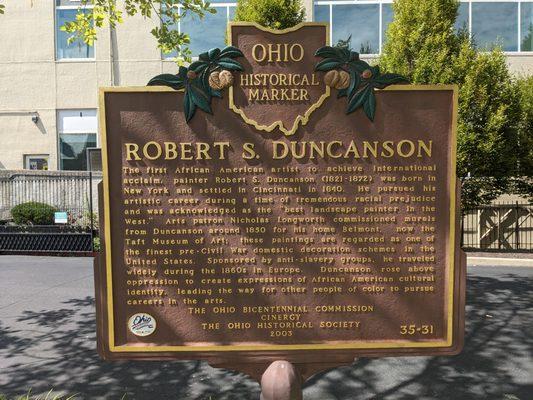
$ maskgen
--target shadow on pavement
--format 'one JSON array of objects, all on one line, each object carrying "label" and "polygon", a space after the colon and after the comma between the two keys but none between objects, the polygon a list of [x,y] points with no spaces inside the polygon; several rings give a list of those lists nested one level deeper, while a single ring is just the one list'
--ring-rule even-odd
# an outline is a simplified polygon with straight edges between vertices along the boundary
[{"label": "shadow on pavement", "polygon": [[[467,327],[465,349],[458,357],[435,357],[360,359],[350,367],[339,368],[315,375],[306,383],[305,398],[318,400],[403,399],[471,399],[528,400],[533,392],[531,377],[522,377],[516,371],[527,371],[533,349],[533,279],[507,274],[503,279],[484,277],[469,277],[467,289]],[[0,321],[0,353],[9,366],[0,372],[1,382],[8,382],[0,387],[0,392],[9,395],[19,395],[31,388],[33,393],[43,393],[52,388],[71,394],[78,393],[82,399],[120,399],[126,393],[126,399],[158,399],[246,400],[259,398],[259,385],[244,375],[210,367],[202,362],[104,362],[99,359],[95,347],[94,298],[89,297],[62,302],[65,307],[57,310],[26,311],[17,320],[27,326],[27,330],[13,330]],[[17,360],[24,354],[24,364]]]},{"label": "shadow on pavement", "polygon": [[[32,358],[32,347],[39,348],[39,354],[50,352],[50,358],[43,357],[37,358],[23,364],[13,364],[7,369],[0,372],[1,380],[9,383],[0,386],[0,393],[8,395],[21,395],[31,388],[34,394],[44,393],[51,389],[70,394],[78,394],[77,398],[90,399],[120,399],[125,395],[125,399],[246,399],[258,397],[259,386],[244,375],[220,369],[214,369],[202,362],[105,362],[100,360],[96,352],[95,333],[94,298],[88,297],[84,299],[74,299],[64,302],[65,308],[57,310],[43,310],[39,312],[26,311],[17,321],[28,323],[28,330],[33,330],[32,338],[28,340],[26,331],[14,331],[0,324],[0,347],[3,357],[14,357],[26,352],[26,357]],[[57,354],[64,354],[63,358],[57,359]]]},{"label": "shadow on pavement", "polygon": [[[467,287],[466,332],[465,345],[461,354],[450,357],[419,357],[404,359],[359,359],[351,366],[317,374],[307,382],[308,390],[317,385],[324,396],[315,397],[322,400],[337,399],[397,399],[406,400],[439,399],[470,399],[527,400],[533,398],[533,376],[524,377],[524,382],[516,382],[517,371],[531,370],[533,347],[533,279],[514,275],[506,275],[501,279],[469,276]],[[387,373],[402,377],[387,386]]]}]

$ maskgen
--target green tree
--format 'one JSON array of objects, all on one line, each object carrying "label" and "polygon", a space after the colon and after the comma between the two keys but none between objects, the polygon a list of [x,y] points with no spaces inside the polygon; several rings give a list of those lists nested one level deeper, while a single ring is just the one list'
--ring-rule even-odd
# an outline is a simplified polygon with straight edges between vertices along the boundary
[{"label": "green tree", "polygon": [[518,101],[520,106],[520,110],[518,118],[519,152],[519,176],[533,176],[533,75],[529,76],[520,78],[515,82],[515,90],[518,95]]},{"label": "green tree", "polygon": [[479,52],[465,30],[457,32],[454,27],[459,4],[457,0],[398,0],[393,3],[395,16],[387,31],[387,41],[379,61],[383,69],[399,73],[409,78],[414,84],[457,84],[459,88],[459,105],[457,171],[458,177],[463,178],[463,209],[488,202],[509,189],[511,179],[517,172],[518,139],[516,123],[518,103],[503,52],[497,46],[489,52]]},{"label": "green tree", "polygon": [[[139,14],[146,18],[156,15],[160,21],[160,26],[154,28],[150,31],[156,39],[159,47],[165,54],[176,50],[178,54],[177,62],[191,61],[191,52],[188,46],[191,38],[185,33],[181,33],[174,29],[179,20],[189,14],[197,15],[202,18],[208,13],[216,13],[215,9],[210,7],[210,3],[202,0],[124,0],[123,7],[117,7],[117,0],[82,0],[75,21],[66,23],[61,29],[71,34],[68,41],[80,40],[92,46],[97,38],[97,29],[103,27],[107,22],[113,29],[118,24],[123,22],[123,15],[132,16]],[[180,14],[178,6],[182,6]]]},{"label": "green tree", "polygon": [[521,43],[521,51],[529,51],[533,50],[533,23],[530,23],[528,27],[527,33]]},{"label": "green tree", "polygon": [[283,29],[292,27],[304,21],[305,16],[305,12],[302,6],[301,0],[238,0],[235,15],[235,21],[255,22],[265,27],[276,29]]},{"label": "green tree", "polygon": [[0,3],[0,14],[4,14],[5,10],[5,5]]},{"label": "green tree", "polygon": [[533,201],[533,75],[519,78],[515,81],[514,90],[517,95],[519,110],[517,118],[518,134],[518,139],[519,145],[517,150],[518,164],[518,171],[517,176],[512,182],[513,191],[527,198],[530,202]]}]

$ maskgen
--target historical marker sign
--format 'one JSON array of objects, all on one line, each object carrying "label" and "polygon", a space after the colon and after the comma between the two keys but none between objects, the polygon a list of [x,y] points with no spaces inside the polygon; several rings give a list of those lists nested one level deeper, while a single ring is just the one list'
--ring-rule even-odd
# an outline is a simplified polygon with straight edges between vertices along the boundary
[{"label": "historical marker sign", "polygon": [[[258,25],[233,23],[230,32],[232,43],[249,57],[243,59],[244,70],[238,77],[237,83],[229,88],[229,106],[248,123],[261,131],[270,132],[275,129],[287,135],[293,135],[300,125],[307,123],[312,112],[321,105],[330,94],[330,89],[314,70],[316,61],[315,53],[317,49],[327,45],[329,34],[327,25],[310,23],[281,31],[264,30]],[[289,106],[291,111],[279,109],[284,105]]]},{"label": "historical marker sign", "polygon": [[[455,137],[457,92],[454,86],[425,86],[395,85],[379,91],[395,76],[381,76],[378,69],[367,67],[353,54],[327,48],[327,25],[306,24],[285,32],[266,32],[252,24],[233,24],[229,32],[234,48],[210,52],[175,78],[164,76],[158,80],[176,79],[172,87],[111,88],[101,90],[101,122],[104,175],[103,208],[104,255],[97,271],[99,347],[104,358],[205,358],[218,363],[266,362],[281,358],[298,363],[343,363],[359,355],[454,354],[461,348],[463,335],[464,273],[459,261],[456,218]],[[228,92],[220,82],[225,79],[233,86]],[[341,81],[349,75],[354,86]],[[209,79],[213,95],[204,83]]]}]

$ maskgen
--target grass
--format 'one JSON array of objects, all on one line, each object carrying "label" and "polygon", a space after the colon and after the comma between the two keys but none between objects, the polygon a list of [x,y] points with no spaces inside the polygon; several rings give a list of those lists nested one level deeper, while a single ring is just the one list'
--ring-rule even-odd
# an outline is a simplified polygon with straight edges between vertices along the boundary
[{"label": "grass", "polygon": [[[27,394],[21,396],[13,397],[8,397],[5,395],[0,393],[0,400],[77,400],[76,394],[67,397],[59,395],[54,395],[52,389],[44,395],[32,396],[31,393],[31,388]],[[126,394],[124,394],[120,400],[126,400]]]},{"label": "grass", "polygon": [[75,400],[77,395],[72,395],[67,397],[59,395],[53,395],[53,389],[49,389],[51,390],[45,394],[47,395],[32,396],[30,389],[27,394],[21,396],[15,397],[10,398],[0,393],[0,400]]}]

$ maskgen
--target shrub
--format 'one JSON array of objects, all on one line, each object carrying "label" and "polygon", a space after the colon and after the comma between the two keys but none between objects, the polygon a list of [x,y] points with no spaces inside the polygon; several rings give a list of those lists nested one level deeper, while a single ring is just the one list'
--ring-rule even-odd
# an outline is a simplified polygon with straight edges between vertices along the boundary
[{"label": "shrub", "polygon": [[518,101],[520,110],[518,118],[519,148],[519,176],[533,176],[533,75],[517,79],[515,83],[515,93],[517,93],[519,99]]},{"label": "shrub", "polygon": [[457,173],[460,178],[471,177],[475,179],[463,179],[462,204],[466,208],[489,202],[503,192],[510,190],[511,178],[518,175],[519,142],[516,124],[518,116],[519,103],[507,65],[504,53],[497,47],[487,52],[478,50],[465,31],[456,31],[454,27],[459,4],[457,0],[398,0],[393,3],[395,13],[394,20],[389,26],[380,65],[385,70],[402,74],[416,84],[457,84],[459,88],[458,146],[457,153]]},{"label": "shrub", "polygon": [[518,142],[517,155],[518,161],[516,177],[513,178],[510,183],[510,191],[523,197],[533,204],[533,75],[517,78],[514,83],[513,90],[516,97],[518,108],[516,119]]},{"label": "shrub", "polygon": [[69,223],[74,226],[80,227],[82,229],[87,230],[91,230],[91,216],[93,221],[92,226],[93,230],[99,231],[99,220],[98,213],[89,211],[90,210],[84,210],[82,214],[74,215],[69,215]]},{"label": "shrub", "polygon": [[300,0],[238,0],[235,16],[235,21],[255,22],[265,27],[276,29],[284,29],[292,27],[304,21],[305,13]]},{"label": "shrub", "polygon": [[94,237],[93,240],[93,249],[95,252],[99,252],[101,249],[101,242],[99,237]]},{"label": "shrub", "polygon": [[34,225],[49,225],[54,223],[54,214],[57,210],[56,208],[50,205],[38,202],[28,202],[17,205],[11,209],[11,214],[15,223],[21,225],[33,224]]}]

